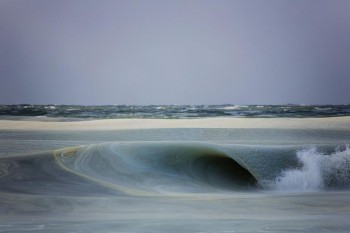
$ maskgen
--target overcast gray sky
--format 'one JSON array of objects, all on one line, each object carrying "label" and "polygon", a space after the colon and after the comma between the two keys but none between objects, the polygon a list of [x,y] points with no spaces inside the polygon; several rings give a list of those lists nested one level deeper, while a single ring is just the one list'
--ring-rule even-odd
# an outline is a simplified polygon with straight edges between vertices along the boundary
[{"label": "overcast gray sky", "polygon": [[226,0],[103,0],[0,0],[0,103],[7,104],[27,103],[38,104],[231,104],[337,104],[350,103],[350,1],[346,0]]}]

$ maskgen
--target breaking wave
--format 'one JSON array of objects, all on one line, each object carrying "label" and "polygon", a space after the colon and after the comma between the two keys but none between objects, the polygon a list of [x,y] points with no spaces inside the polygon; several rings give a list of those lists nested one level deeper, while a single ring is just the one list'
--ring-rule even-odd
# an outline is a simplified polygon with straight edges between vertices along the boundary
[{"label": "breaking wave", "polygon": [[315,147],[303,150],[297,152],[297,157],[300,163],[300,167],[283,171],[281,175],[276,178],[273,185],[276,190],[289,191],[314,191],[336,189],[346,189],[350,187],[350,148],[347,146],[342,150],[338,147],[335,152],[328,154],[318,151]]},{"label": "breaking wave", "polygon": [[56,152],[55,157],[56,161],[63,169],[98,183],[98,184],[112,188],[124,193],[135,195],[151,195],[155,193],[171,194],[172,193],[184,193],[209,192],[235,190],[246,190],[251,189],[256,186],[257,182],[255,178],[245,167],[222,151],[212,146],[196,143],[186,144],[188,143],[106,143],[108,144],[94,145],[78,149],[73,153],[65,150]]},{"label": "breaking wave", "polygon": [[36,194],[69,195],[128,195],[141,196],[164,195],[176,195],[189,193],[246,192],[270,190],[277,191],[313,191],[350,189],[350,150],[347,145],[342,148],[324,147],[304,149],[296,146],[269,146],[227,145],[191,142],[116,142],[60,149],[50,153],[46,153],[34,155],[0,157],[0,184],[3,191]]}]

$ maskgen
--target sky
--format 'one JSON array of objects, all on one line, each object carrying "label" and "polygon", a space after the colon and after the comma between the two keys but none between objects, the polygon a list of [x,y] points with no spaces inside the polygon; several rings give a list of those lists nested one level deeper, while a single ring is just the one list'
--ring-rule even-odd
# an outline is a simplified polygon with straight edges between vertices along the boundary
[{"label": "sky", "polygon": [[350,104],[350,1],[346,0],[170,0],[49,0],[0,0],[0,104],[78,104],[91,105],[114,104],[299,104]]}]

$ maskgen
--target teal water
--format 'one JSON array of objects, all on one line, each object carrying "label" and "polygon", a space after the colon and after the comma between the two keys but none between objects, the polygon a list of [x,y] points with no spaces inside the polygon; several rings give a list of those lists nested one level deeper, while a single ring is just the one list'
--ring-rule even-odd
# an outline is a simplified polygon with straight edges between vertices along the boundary
[{"label": "teal water", "polygon": [[162,129],[107,131],[0,131],[0,232],[218,232],[350,232],[350,201],[350,150],[348,146],[350,133],[346,130],[290,129]]}]

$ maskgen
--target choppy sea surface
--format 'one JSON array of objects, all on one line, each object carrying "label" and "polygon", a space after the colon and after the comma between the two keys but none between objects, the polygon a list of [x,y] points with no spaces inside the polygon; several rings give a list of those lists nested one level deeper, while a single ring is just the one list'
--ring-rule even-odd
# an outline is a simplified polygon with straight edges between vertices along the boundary
[{"label": "choppy sea surface", "polygon": [[[350,130],[312,127],[308,129],[271,127],[267,128],[232,129],[198,128],[176,128],[93,131],[52,131],[38,130],[34,131],[0,130],[0,232],[85,232],[89,233],[136,232],[301,232],[350,232]],[[34,120],[45,118],[59,119],[132,118],[169,118],[216,117],[218,113],[242,117],[269,117],[277,120],[281,117],[297,118],[304,117],[324,117],[345,116],[349,115],[349,106],[238,106],[234,105],[204,106],[77,106],[64,106],[45,106],[18,105],[1,107],[2,118]]]},{"label": "choppy sea surface", "polygon": [[10,116],[25,117],[23,116],[66,118],[89,119],[106,119],[129,118],[168,118],[172,119],[183,118],[214,117],[262,117],[266,118],[283,117],[321,117],[344,116],[350,116],[350,105],[228,105],[160,105],[116,105],[94,106],[68,105],[31,105],[24,104],[20,105],[0,105],[0,115],[2,118]]}]

